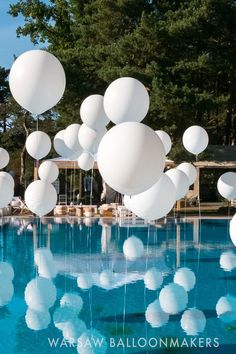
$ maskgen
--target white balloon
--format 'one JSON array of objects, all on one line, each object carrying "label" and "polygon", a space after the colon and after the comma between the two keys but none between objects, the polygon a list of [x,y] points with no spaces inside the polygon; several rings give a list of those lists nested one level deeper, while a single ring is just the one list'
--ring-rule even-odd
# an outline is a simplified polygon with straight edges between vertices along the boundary
[{"label": "white balloon", "polygon": [[160,300],[155,300],[155,301],[148,305],[145,314],[146,321],[154,328],[158,328],[163,326],[167,324],[169,320],[169,314],[164,312],[161,307],[159,301]]},{"label": "white balloon", "polygon": [[[79,337],[78,341],[77,350],[79,354],[103,354],[107,353],[107,348],[108,348],[106,339],[99,331],[92,329],[90,329],[86,331]],[[98,343],[100,344],[98,346],[97,342]]]},{"label": "white balloon", "polygon": [[48,135],[45,133],[41,131],[35,131],[29,135],[26,141],[26,149],[29,155],[34,158],[34,159],[39,160],[46,156],[50,152],[51,148],[51,141]]},{"label": "white balloon", "polygon": [[99,130],[101,127],[105,127],[109,122],[109,119],[106,114],[104,110],[103,103],[103,96],[101,95],[93,94],[95,95],[88,96],[82,103],[80,109],[80,115],[83,122],[84,123],[89,127],[95,130]]},{"label": "white balloon", "polygon": [[11,174],[4,171],[0,171],[0,178],[3,177],[7,178],[8,180],[11,184],[12,188],[14,188],[15,184],[14,178],[13,178]]},{"label": "white balloon", "polygon": [[100,142],[102,138],[106,133],[107,131],[105,127],[101,127],[99,130],[95,130],[89,127],[85,124],[82,124],[80,129],[79,130],[78,136],[79,142],[81,146],[84,150],[93,154],[96,153]]},{"label": "white balloon", "polygon": [[175,199],[178,200],[185,197],[189,189],[189,180],[187,176],[183,171],[177,169],[177,168],[173,168],[164,173],[170,178],[173,183],[175,187],[176,195],[175,194]]},{"label": "white balloon", "polygon": [[14,194],[14,187],[13,189],[12,182],[5,176],[0,176],[0,208],[4,208],[5,207],[12,201]]},{"label": "white balloon", "polygon": [[49,325],[51,321],[51,317],[49,312],[46,310],[42,311],[38,311],[28,308],[26,313],[25,320],[28,328],[35,331],[42,330],[48,328]]},{"label": "white balloon", "polygon": [[186,308],[188,301],[188,294],[185,289],[181,286],[177,284],[173,283],[170,284],[165,286],[160,292],[159,297],[160,305],[163,311],[172,315],[177,314],[181,312]]},{"label": "white balloon", "polygon": [[25,192],[25,202],[30,211],[31,211],[41,217],[49,213],[56,206],[57,200],[57,194],[56,190],[53,185],[45,181],[39,180],[32,182],[27,188]]},{"label": "white balloon", "polygon": [[221,268],[225,271],[231,271],[236,268],[236,254],[235,254],[231,251],[225,251],[227,252],[223,252],[220,257],[220,264]]},{"label": "white balloon", "polygon": [[104,109],[108,117],[113,123],[118,124],[125,122],[141,122],[144,118],[148,112],[149,106],[149,96],[147,91],[143,84],[139,81],[133,78],[129,77],[125,77],[117,79],[110,84],[105,92],[104,97]]},{"label": "white balloon", "polygon": [[235,214],[230,222],[230,226],[229,231],[231,240],[233,243],[235,247],[236,245],[236,214]]},{"label": "white balloon", "polygon": [[158,135],[162,142],[164,146],[166,156],[170,151],[172,146],[172,144],[171,139],[169,135],[169,134],[164,131],[160,130],[157,130],[155,131],[157,135]]},{"label": "white balloon", "polygon": [[0,276],[0,307],[6,306],[12,299],[14,292],[14,288],[12,282],[5,276]]},{"label": "white balloon", "polygon": [[234,172],[227,172],[220,176],[219,180],[218,178],[217,187],[218,191],[220,194],[220,195],[229,200],[232,200],[236,198],[236,173]]},{"label": "white balloon", "polygon": [[205,150],[208,145],[209,139],[208,135],[205,129],[199,126],[195,125],[194,125],[185,130],[184,134],[183,135],[183,144],[186,150],[193,154],[197,155]]},{"label": "white balloon", "polygon": [[125,256],[127,259],[132,261],[143,256],[144,251],[144,247],[143,243],[140,239],[135,236],[132,236],[126,239],[123,245],[123,252]]},{"label": "white balloon", "polygon": [[59,329],[59,330],[63,330],[63,329],[66,325],[68,322],[72,322],[77,319],[77,314],[74,308],[66,306],[62,307],[57,307],[53,315],[53,320],[55,327]]},{"label": "white balloon", "polygon": [[145,273],[144,278],[144,283],[146,288],[150,290],[156,290],[161,287],[161,286],[163,282],[163,278],[162,273],[158,271],[155,267],[152,267]]},{"label": "white balloon", "polygon": [[52,279],[56,277],[58,273],[58,270],[56,265],[54,261],[45,260],[40,263],[40,266],[38,266],[38,272],[39,276],[49,279]]},{"label": "white balloon", "polygon": [[90,289],[93,285],[93,281],[92,277],[90,273],[82,273],[78,275],[77,279],[77,283],[78,287],[84,290],[86,290]]},{"label": "white balloon", "polygon": [[17,58],[11,68],[9,78],[9,83],[11,92],[15,100],[25,109],[34,114],[40,114],[50,109],[57,104],[62,97],[65,89],[66,81],[64,70],[60,62],[54,55],[42,50],[31,50],[24,53]]},{"label": "white balloon", "polygon": [[174,276],[174,283],[181,285],[187,292],[193,289],[195,285],[196,281],[196,278],[194,272],[188,268],[184,267],[182,267],[177,270]]},{"label": "white balloon", "polygon": [[63,157],[69,157],[73,155],[73,151],[67,147],[64,141],[64,139],[65,129],[60,131],[55,135],[53,142],[53,145],[55,150],[57,153],[59,155]]},{"label": "white balloon", "polygon": [[87,328],[84,322],[84,321],[81,320],[77,318],[73,319],[73,320],[66,323],[63,328],[63,337],[71,343],[73,343],[73,344],[78,342],[78,338],[87,330]]},{"label": "white balloon", "polygon": [[206,324],[206,318],[203,312],[202,311],[195,308],[190,308],[184,312],[181,318],[181,325],[182,329],[186,332],[187,335],[196,336],[204,331]]},{"label": "white balloon", "polygon": [[9,154],[4,148],[0,148],[0,169],[5,168],[8,164],[10,159]]},{"label": "white balloon", "polygon": [[37,311],[44,311],[48,309],[53,306],[56,300],[56,288],[54,284],[53,284],[51,280],[41,277],[37,277],[33,279],[27,284],[27,285],[25,289],[25,300],[29,308],[33,309]]},{"label": "white balloon", "polygon": [[78,164],[80,168],[86,171],[87,171],[93,168],[94,164],[94,159],[92,155],[88,152],[83,152],[78,159]]},{"label": "white balloon", "polygon": [[176,194],[175,187],[173,183],[169,177],[164,173],[163,173],[157,182],[150,188],[142,193],[131,196],[124,196],[124,204],[126,208],[130,210],[138,216],[144,219],[149,220],[154,220],[159,219],[167,215],[173,207],[175,203],[176,199],[175,200]]},{"label": "white balloon", "polygon": [[75,123],[70,125],[65,129],[64,136],[64,141],[67,147],[73,151],[75,153],[80,153],[82,152],[82,148],[79,142],[78,138],[78,134],[81,126],[80,125],[80,124]]},{"label": "white balloon", "polygon": [[225,323],[231,323],[235,321],[236,321],[236,297],[228,294],[226,296],[222,296],[218,301],[216,305],[216,311],[218,318],[219,318]]},{"label": "white balloon", "polygon": [[61,307],[68,307],[72,308],[75,312],[77,314],[79,314],[81,312],[83,305],[83,301],[81,297],[75,293],[65,293],[61,299],[60,302]]},{"label": "white balloon", "polygon": [[14,271],[12,266],[7,262],[0,262],[0,277],[2,277],[10,281],[12,281],[14,277]]},{"label": "white balloon", "polygon": [[104,270],[100,273],[99,279],[100,283],[100,284],[106,288],[108,288],[112,287],[112,286],[114,282],[114,274],[111,270],[107,269],[106,269]]},{"label": "white balloon", "polygon": [[97,157],[98,166],[100,173],[107,184],[115,190],[123,194],[131,195],[140,193],[146,190],[156,183],[163,171],[165,163],[165,154],[162,142],[153,129],[141,123],[131,122],[126,122],[118,125],[109,130],[102,139],[99,145]]},{"label": "white balloon", "polygon": [[58,177],[59,173],[59,170],[57,166],[54,162],[50,161],[44,161],[40,166],[38,170],[38,174],[40,179],[48,182],[51,183],[55,182]]},{"label": "white balloon", "polygon": [[197,171],[195,167],[190,163],[186,162],[184,162],[182,163],[176,167],[179,170],[183,171],[187,176],[189,180],[189,185],[192,185],[195,181],[197,177]]}]

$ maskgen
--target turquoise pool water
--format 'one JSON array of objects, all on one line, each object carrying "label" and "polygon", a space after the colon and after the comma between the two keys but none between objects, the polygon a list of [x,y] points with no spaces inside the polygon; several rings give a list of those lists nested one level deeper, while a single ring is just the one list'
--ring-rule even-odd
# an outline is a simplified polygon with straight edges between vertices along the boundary
[{"label": "turquoise pool water", "polygon": [[[229,219],[189,219],[178,222],[171,220],[156,225],[134,224],[132,220],[119,224],[108,220],[98,221],[70,219],[45,219],[41,222],[36,219],[16,219],[2,219],[0,230],[0,261],[7,262],[13,266],[15,274],[13,282],[14,292],[12,300],[5,306],[0,308],[0,354],[11,354],[77,353],[76,347],[63,339],[63,332],[54,326],[53,314],[60,305],[60,300],[64,293],[72,292],[81,296],[83,304],[79,317],[87,327],[99,332],[102,339],[102,345],[97,347],[92,351],[89,347],[81,349],[81,354],[104,353],[104,342],[107,346],[106,353],[193,353],[236,353],[236,323],[233,312],[231,321],[216,317],[216,305],[221,296],[231,295],[236,297],[236,269],[233,265],[230,272],[220,266],[220,256],[225,252],[236,253],[228,235]],[[178,267],[187,267],[195,273],[196,279],[195,287],[189,291],[187,308],[195,307],[203,312],[206,318],[206,325],[204,331],[195,335],[187,335],[180,325],[182,313],[169,316],[168,322],[160,328],[153,327],[145,316],[148,305],[156,300],[162,288],[173,281],[173,276]],[[38,270],[34,262],[35,249],[49,246],[59,273],[53,281],[57,291],[56,303],[49,309],[52,319],[47,329],[36,331],[28,328],[25,318],[27,308],[24,293],[27,284],[38,275]],[[144,243],[144,254],[138,259],[132,261],[124,259],[123,250],[124,241],[133,234]],[[163,276],[163,284],[159,290],[150,290],[145,287],[143,278],[146,271],[154,266]],[[77,279],[81,274],[93,282],[88,290],[78,288]],[[111,282],[102,281],[101,274],[105,270],[113,271],[114,277]]]}]

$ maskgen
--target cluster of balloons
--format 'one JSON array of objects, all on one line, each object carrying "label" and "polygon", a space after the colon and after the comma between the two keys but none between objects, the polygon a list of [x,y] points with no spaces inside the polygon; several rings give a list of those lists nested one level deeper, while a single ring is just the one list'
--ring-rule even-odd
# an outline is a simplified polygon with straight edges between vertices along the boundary
[{"label": "cluster of balloons", "polygon": [[39,248],[35,251],[34,260],[38,268],[38,274],[42,277],[49,279],[52,279],[56,277],[58,272],[55,261],[54,262],[53,256],[50,250],[47,248],[41,247],[43,248]]},{"label": "cluster of balloons", "polygon": [[[14,195],[14,187],[15,183],[13,177],[8,173],[4,171],[0,171],[0,208],[1,208],[5,207],[11,202]],[[8,165],[10,158],[8,153],[4,148],[0,148],[0,169],[4,168]]]},{"label": "cluster of balloons", "polygon": [[14,271],[12,267],[9,263],[5,262],[0,262],[0,307],[2,307],[6,305],[10,302],[12,298],[14,293],[14,289],[12,281],[13,281],[14,275]]}]

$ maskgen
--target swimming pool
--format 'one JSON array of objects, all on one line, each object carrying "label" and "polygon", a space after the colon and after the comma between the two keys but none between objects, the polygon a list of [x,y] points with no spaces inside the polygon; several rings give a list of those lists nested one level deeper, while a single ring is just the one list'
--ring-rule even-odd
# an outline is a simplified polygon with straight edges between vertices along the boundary
[{"label": "swimming pool", "polygon": [[[227,260],[229,254],[236,253],[228,234],[229,219],[187,219],[183,221],[170,220],[154,225],[136,224],[131,220],[119,224],[111,220],[44,218],[41,222],[37,219],[2,219],[0,238],[0,261],[8,262],[14,269],[14,296],[8,305],[0,308],[0,353],[18,354],[29,353],[77,353],[76,345],[63,339],[63,332],[55,326],[55,310],[60,307],[60,300],[65,293],[75,293],[81,296],[83,303],[79,318],[97,339],[96,348],[92,351],[87,342],[87,347],[82,349],[80,353],[135,353],[176,352],[185,353],[190,352],[203,353],[207,352],[236,353],[236,322],[232,313],[232,320],[216,314],[216,304],[221,297],[230,294],[236,297],[236,271],[227,269],[227,262],[231,264],[231,259]],[[204,312],[206,323],[204,330],[194,335],[188,335],[181,326],[181,318],[183,311],[169,316],[159,328],[155,323],[155,315],[148,306],[156,301],[161,290],[166,285],[172,282],[175,271],[181,267],[192,269],[196,277],[196,283],[193,289],[189,291],[187,308],[196,308]],[[57,300],[50,309],[50,323],[46,329],[36,331],[29,328],[25,317],[27,309],[24,292],[27,284],[39,274],[34,261],[35,249],[50,247],[59,274],[53,279],[57,292]],[[125,240],[133,234],[144,243],[144,254],[136,260],[124,259],[123,246]],[[154,267],[163,275],[163,283],[158,290],[151,290],[143,284],[146,271]],[[225,270],[219,263],[226,263]]]}]

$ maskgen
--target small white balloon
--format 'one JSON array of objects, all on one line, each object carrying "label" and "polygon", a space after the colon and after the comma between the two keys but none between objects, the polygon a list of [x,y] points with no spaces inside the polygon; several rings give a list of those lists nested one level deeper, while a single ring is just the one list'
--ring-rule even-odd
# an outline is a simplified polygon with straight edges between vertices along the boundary
[{"label": "small white balloon", "polygon": [[53,142],[53,144],[54,148],[58,155],[59,155],[66,158],[72,156],[74,152],[65,145],[64,139],[65,129],[60,131],[55,135]]},{"label": "small white balloon", "polygon": [[0,169],[5,168],[8,164],[10,159],[9,154],[4,148],[0,148]]},{"label": "small white balloon", "polygon": [[187,335],[196,336],[204,331],[206,324],[206,318],[203,312],[202,311],[195,308],[190,308],[184,312],[181,318],[181,326]]},{"label": "small white balloon", "polygon": [[14,187],[12,186],[12,182],[5,176],[0,176],[0,208],[4,208],[5,207],[12,201],[14,194]]},{"label": "small white balloon", "polygon": [[128,122],[117,125],[109,130],[102,139],[99,145],[97,157],[98,167],[104,181],[115,190],[123,194],[132,195],[143,192],[155,184],[160,177],[164,169],[165,161],[165,154],[162,142],[153,129],[141,123],[132,122]]},{"label": "small white balloon", "polygon": [[54,326],[60,330],[64,330],[63,329],[66,325],[68,322],[72,322],[77,319],[77,314],[74,308],[66,306],[62,306],[64,307],[57,307],[54,312],[53,317]]},{"label": "small white balloon", "polygon": [[222,296],[218,301],[216,305],[216,311],[218,318],[219,318],[225,323],[231,323],[235,321],[236,321],[236,297],[229,294],[225,295],[227,296]]},{"label": "small white balloon", "polygon": [[51,183],[55,182],[58,177],[59,173],[59,170],[56,164],[57,163],[55,163],[51,161],[44,161],[40,166],[38,170],[38,174],[40,179],[48,182]]},{"label": "small white balloon", "polygon": [[25,109],[34,114],[40,114],[50,109],[57,104],[62,97],[65,89],[66,79],[64,70],[60,62],[55,56],[44,50],[30,50],[20,55],[14,62],[11,68],[9,78],[9,84],[11,92],[15,100]]},{"label": "small white balloon", "polygon": [[71,343],[73,343],[73,344],[78,342],[78,338],[87,330],[87,328],[84,322],[84,321],[81,320],[77,318],[74,319],[66,323],[63,328],[63,337]]},{"label": "small white balloon", "polygon": [[225,251],[227,252],[223,252],[220,257],[220,267],[225,271],[231,271],[236,268],[236,254],[231,251]]},{"label": "small white balloon", "polygon": [[205,129],[199,126],[195,125],[194,125],[185,130],[184,134],[183,135],[183,144],[186,150],[193,154],[197,155],[205,150],[208,145],[209,139],[208,135]]},{"label": "small white balloon", "polygon": [[56,300],[56,288],[54,284],[53,284],[51,280],[41,277],[37,277],[33,279],[27,284],[27,285],[25,289],[25,300],[29,308],[33,309],[37,311],[44,311],[48,309],[53,306]]},{"label": "small white balloon", "polygon": [[163,173],[157,182],[150,188],[142,193],[131,196],[124,195],[124,205],[135,214],[140,217],[146,220],[156,220],[161,218],[167,215],[173,207],[175,203],[176,199],[176,194],[175,187],[173,183],[167,174]]},{"label": "small white balloon", "polygon": [[236,247],[236,214],[235,214],[230,222],[230,226],[229,231],[231,240],[235,247]]},{"label": "small white balloon", "polygon": [[164,131],[161,130],[157,130],[155,131],[161,140],[164,146],[166,156],[170,151],[172,146],[172,144],[171,139],[169,135],[169,134]]},{"label": "small white balloon", "polygon": [[75,312],[77,314],[79,314],[81,312],[83,305],[83,301],[81,297],[75,293],[65,293],[61,299],[60,302],[61,307],[68,307],[72,308]]},{"label": "small white balloon", "polygon": [[93,168],[94,164],[94,159],[92,155],[88,152],[84,152],[79,156],[78,160],[78,164],[80,168],[86,171],[87,171]]},{"label": "small white balloon", "polygon": [[78,275],[77,279],[77,283],[78,287],[84,290],[86,290],[90,289],[93,285],[93,281],[92,277],[90,273],[82,273]]},{"label": "small white balloon", "polygon": [[64,141],[66,146],[75,153],[80,153],[82,152],[82,148],[80,144],[78,139],[78,135],[80,128],[80,124],[75,123],[70,125],[65,129],[64,136]]},{"label": "small white balloon", "polygon": [[48,328],[49,325],[51,321],[51,317],[49,312],[46,310],[42,311],[38,311],[28,308],[26,313],[25,320],[28,328],[35,331],[42,330]]},{"label": "small white balloon", "polygon": [[4,276],[0,276],[0,307],[6,306],[7,304],[11,302],[14,292],[14,288],[12,283],[8,278]]},{"label": "small white balloon", "polygon": [[187,292],[193,289],[195,285],[196,281],[196,278],[194,272],[188,268],[184,267],[182,267],[177,270],[174,276],[174,283],[181,285]]},{"label": "small white balloon", "polygon": [[125,241],[123,245],[123,251],[124,255],[128,260],[133,261],[143,256],[144,252],[144,247],[143,243],[140,239],[135,236],[131,236],[126,240]]},{"label": "small white balloon", "polygon": [[160,305],[163,311],[172,315],[177,314],[183,311],[186,307],[188,303],[188,294],[185,289],[181,286],[175,283],[171,283],[171,284],[165,286],[160,292],[159,297]]},{"label": "small white balloon", "polygon": [[112,287],[112,286],[114,282],[114,273],[110,270],[108,269],[103,270],[100,274],[99,279],[100,283],[103,287],[108,288]]},{"label": "small white balloon", "polygon": [[[108,345],[107,344],[106,338],[98,331],[93,329],[90,329],[86,331],[79,337],[78,341],[77,350],[79,354],[106,354],[107,352]],[[98,343],[100,344],[98,346],[97,342]]]},{"label": "small white balloon", "polygon": [[218,191],[220,194],[220,195],[229,200],[232,200],[236,198],[236,173],[234,172],[227,172],[220,176],[219,180],[218,178],[217,187]]},{"label": "small white balloon", "polygon": [[13,178],[11,174],[4,171],[0,171],[0,178],[3,177],[7,178],[8,180],[11,184],[12,188],[14,188],[15,184],[14,178]]},{"label": "small white balloon", "polygon": [[32,182],[27,188],[25,192],[25,202],[30,211],[31,211],[41,217],[47,214],[51,211],[53,210],[56,205],[57,201],[57,194],[56,190],[53,185],[45,181],[39,180]]},{"label": "small white balloon", "polygon": [[183,171],[177,169],[177,168],[173,168],[164,173],[170,178],[173,183],[175,187],[175,193],[176,191],[175,199],[178,200],[185,197],[189,189],[189,180],[187,176]]},{"label": "small white balloon", "polygon": [[152,267],[145,273],[144,278],[144,283],[146,288],[150,290],[156,290],[161,287],[161,286],[163,282],[163,278],[162,273],[158,271],[155,267]]},{"label": "small white balloon", "polygon": [[10,281],[12,281],[14,277],[14,271],[12,266],[7,262],[0,262],[0,277],[2,277],[9,280]]},{"label": "small white balloon", "polygon": [[110,84],[105,92],[104,97],[104,109],[106,113],[109,118],[113,123],[118,124],[125,122],[141,122],[144,118],[148,112],[149,106],[149,96],[147,91],[143,84],[139,81],[133,78],[129,77],[124,77],[118,79],[114,81]]},{"label": "small white balloon", "polygon": [[197,171],[195,167],[190,163],[186,162],[184,162],[182,163],[176,167],[179,170],[183,171],[187,176],[189,180],[189,185],[191,185],[196,181],[197,175]]},{"label": "small white balloon", "polygon": [[34,158],[34,159],[39,160],[45,157],[50,152],[51,148],[51,141],[48,135],[45,133],[41,131],[35,131],[28,136],[26,140],[26,149],[29,155]]},{"label": "small white balloon", "polygon": [[105,127],[101,127],[100,129],[96,130],[93,129],[89,127],[85,124],[82,124],[79,130],[78,136],[79,142],[82,148],[86,151],[91,153],[92,154],[96,153],[100,142],[102,138],[106,133],[107,131]]},{"label": "small white balloon", "polygon": [[148,306],[145,313],[145,318],[148,323],[154,328],[158,328],[163,326],[167,324],[169,320],[169,314],[164,312],[161,307],[159,301],[160,300],[155,300],[155,301],[148,305]]},{"label": "small white balloon", "polygon": [[89,127],[95,130],[99,130],[101,127],[105,127],[109,122],[109,119],[106,114],[104,110],[103,103],[103,96],[101,95],[93,94],[95,95],[88,96],[82,103],[80,109],[80,115],[83,122],[84,123]]}]

